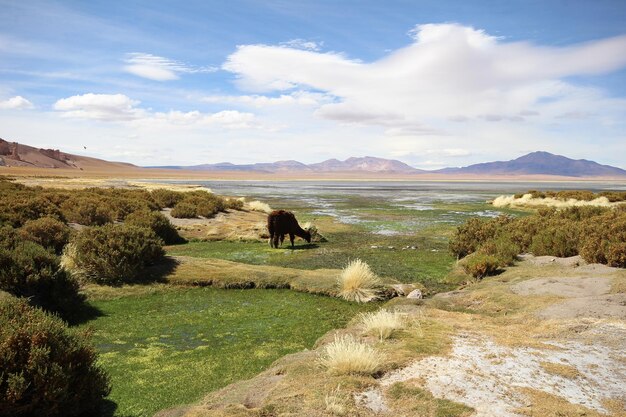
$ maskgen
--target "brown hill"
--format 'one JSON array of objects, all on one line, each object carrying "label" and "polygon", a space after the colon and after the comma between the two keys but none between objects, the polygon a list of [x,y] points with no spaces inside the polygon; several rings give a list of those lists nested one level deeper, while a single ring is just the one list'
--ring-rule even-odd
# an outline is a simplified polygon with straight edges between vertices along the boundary
[{"label": "brown hill", "polygon": [[57,149],[42,149],[0,139],[0,166],[17,167],[27,167],[84,170],[105,169],[121,169],[138,168],[134,165],[120,162],[112,162],[94,158],[70,154],[61,151]]}]

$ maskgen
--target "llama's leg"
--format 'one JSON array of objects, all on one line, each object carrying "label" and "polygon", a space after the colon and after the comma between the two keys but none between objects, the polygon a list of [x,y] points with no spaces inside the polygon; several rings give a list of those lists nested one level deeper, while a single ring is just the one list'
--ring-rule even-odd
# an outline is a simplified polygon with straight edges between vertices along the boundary
[{"label": "llama's leg", "polygon": [[277,232],[276,234],[274,234],[273,242],[274,244],[274,248],[278,248],[279,246],[279,242],[280,236]]},{"label": "llama's leg", "polygon": [[291,241],[291,246],[293,249],[294,245],[294,239],[295,237],[293,233],[289,233],[290,243]]},{"label": "llama's leg", "polygon": [[271,248],[273,248],[274,247],[273,242],[274,237],[273,233],[271,233],[269,238],[268,242]]},{"label": "llama's leg", "polygon": [[280,236],[280,246],[282,246],[285,238],[285,236],[286,235],[282,234]]}]

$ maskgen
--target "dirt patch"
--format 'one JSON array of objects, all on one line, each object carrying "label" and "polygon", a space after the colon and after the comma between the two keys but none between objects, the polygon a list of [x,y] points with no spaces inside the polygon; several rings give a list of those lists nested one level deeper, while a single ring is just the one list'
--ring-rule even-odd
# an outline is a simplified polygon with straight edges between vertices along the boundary
[{"label": "dirt patch", "polygon": [[255,211],[248,211],[230,210],[226,212],[219,213],[212,218],[205,218],[201,217],[190,219],[181,219],[172,217],[170,213],[172,209],[164,209],[162,212],[179,231],[182,236],[188,239],[209,240],[264,241],[269,237],[267,233],[266,222],[267,214]]},{"label": "dirt patch", "polygon": [[[608,399],[623,399],[626,382],[626,369],[621,361],[621,350],[599,345],[588,345],[577,341],[551,342],[553,348],[541,349],[522,347],[513,348],[501,346],[484,336],[465,334],[455,338],[451,354],[445,357],[433,356],[420,360],[405,368],[393,372],[381,378],[379,391],[372,389],[367,391],[367,399],[382,399],[381,392],[395,383],[416,380],[421,381],[434,396],[458,402],[474,408],[476,417],[500,416],[504,417],[520,415],[515,411],[528,405],[528,400],[522,388],[539,390],[592,410],[605,412],[604,401]],[[546,364],[566,365],[575,369],[576,377],[563,376],[546,370]],[[386,410],[386,404],[380,400],[363,402],[364,405],[374,406],[378,410]]]},{"label": "dirt patch", "polygon": [[570,257],[562,258],[551,256],[534,256],[531,254],[524,254],[519,256],[520,259],[529,263],[536,266],[555,265],[566,267],[577,267],[581,265],[585,265],[586,263],[579,255]]},{"label": "dirt patch", "polygon": [[539,317],[547,319],[569,319],[586,317],[591,318],[618,318],[626,321],[626,294],[621,293],[619,294],[611,294],[591,297],[575,298],[550,306],[538,312]]},{"label": "dirt patch", "polygon": [[512,286],[511,288],[514,293],[520,295],[555,295],[570,298],[593,296],[597,296],[607,294],[611,289],[612,278],[606,277],[551,277],[549,278],[539,278],[523,281]]}]

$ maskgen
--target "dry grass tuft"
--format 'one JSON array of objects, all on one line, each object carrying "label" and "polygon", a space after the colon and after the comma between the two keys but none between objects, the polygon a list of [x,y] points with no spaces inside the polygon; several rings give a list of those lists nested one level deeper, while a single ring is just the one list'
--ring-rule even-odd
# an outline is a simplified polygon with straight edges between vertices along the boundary
[{"label": "dry grass tuft", "polygon": [[383,361],[383,355],[369,345],[360,342],[351,335],[336,337],[334,342],[326,345],[320,358],[320,363],[327,368],[330,373],[337,375],[347,375],[351,374],[364,375],[372,375],[378,371]]},{"label": "dry grass tuft", "polygon": [[266,203],[261,202],[261,201],[257,200],[245,203],[245,208],[251,211],[255,211],[267,213],[269,214],[272,210],[270,206]]},{"label": "dry grass tuft", "polygon": [[338,386],[325,396],[326,412],[338,416],[343,416],[347,415],[349,406],[347,404],[348,400],[347,396],[341,392],[341,388],[339,384]]},{"label": "dry grass tuft", "polygon": [[552,207],[560,209],[575,207],[593,206],[598,207],[614,207],[621,203],[611,203],[607,197],[599,197],[589,201],[579,200],[572,198],[565,200],[550,197],[540,198],[534,198],[530,193],[518,198],[514,196],[508,196],[502,195],[493,200],[492,205],[499,208],[510,207]]},{"label": "dry grass tuft", "polygon": [[367,264],[359,259],[356,259],[349,264],[342,272],[338,279],[339,289],[339,296],[349,301],[354,301],[364,303],[377,299],[377,289],[381,284],[380,278],[376,276]]},{"label": "dry grass tuft", "polygon": [[382,309],[376,312],[366,313],[361,316],[361,325],[365,333],[373,333],[378,335],[381,340],[390,338],[395,331],[403,329],[406,324],[406,319],[403,314],[396,312],[392,312]]}]

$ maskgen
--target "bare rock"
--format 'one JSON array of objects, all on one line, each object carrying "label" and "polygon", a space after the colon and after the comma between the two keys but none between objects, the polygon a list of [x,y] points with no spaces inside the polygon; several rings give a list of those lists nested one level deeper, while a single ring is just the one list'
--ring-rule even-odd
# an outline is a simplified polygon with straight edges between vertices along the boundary
[{"label": "bare rock", "polygon": [[421,290],[420,289],[416,289],[412,291],[407,295],[407,298],[412,299],[421,299],[423,298],[423,294]]}]

